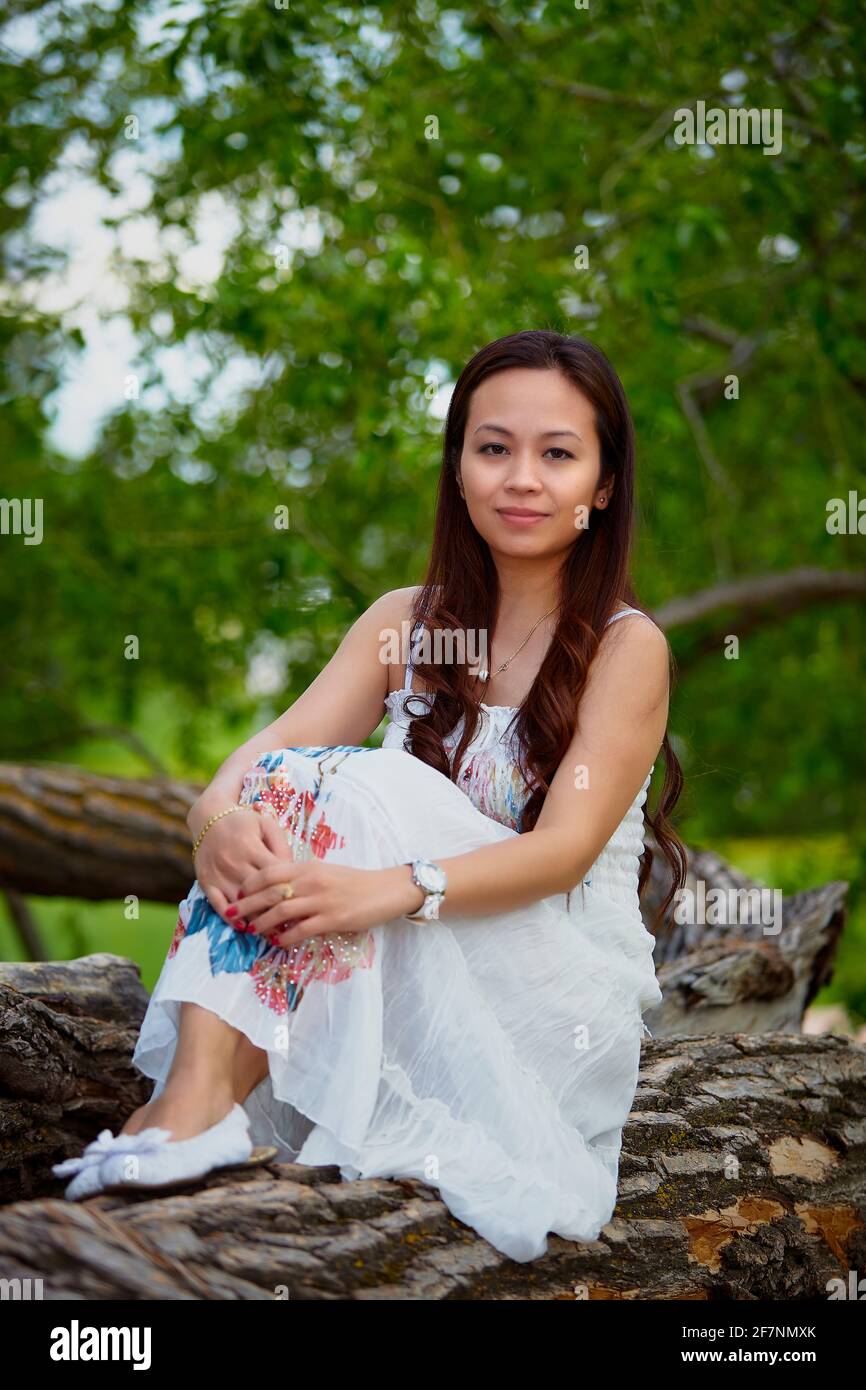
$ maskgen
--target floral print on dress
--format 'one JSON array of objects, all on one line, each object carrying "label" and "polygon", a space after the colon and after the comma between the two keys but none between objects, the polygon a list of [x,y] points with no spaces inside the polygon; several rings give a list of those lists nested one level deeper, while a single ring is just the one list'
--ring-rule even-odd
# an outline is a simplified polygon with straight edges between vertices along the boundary
[{"label": "floral print on dress", "polygon": [[[454,782],[482,814],[520,833],[529,796],[517,755],[518,742],[516,724],[517,709],[495,706],[489,707],[481,703],[478,727],[464,755],[464,761]],[[390,692],[385,702],[392,724],[403,732],[403,745],[407,750],[408,732],[413,712],[408,708],[409,692],[405,689]],[[453,768],[454,755],[463,730],[462,716],[452,731],[443,737],[443,743]],[[511,714],[512,718],[501,728],[500,713]],[[495,719],[490,710],[497,711]],[[386,732],[385,747],[389,744]]]},{"label": "floral print on dress", "polygon": [[[329,849],[345,846],[345,838],[339,835],[328,825],[323,809],[315,826],[310,829],[310,820],[316,808],[324,774],[314,794],[305,788],[296,790],[291,784],[288,773],[283,771],[284,749],[265,755],[245,774],[239,804],[248,804],[254,809],[266,808],[287,831],[295,851],[305,845],[318,859],[324,859]],[[292,750],[311,755],[322,754],[336,750],[313,748]],[[310,857],[296,853],[295,858]],[[331,794],[327,791],[324,801]]]},{"label": "floral print on dress", "polygon": [[186,928],[181,914],[177,920],[173,936],[168,952],[169,959],[175,956],[180,945],[186,934]]},{"label": "floral print on dress", "polygon": [[[307,985],[313,981],[334,985],[348,979],[355,969],[372,967],[376,946],[371,931],[315,937],[286,948],[273,943],[256,931],[233,927],[213,908],[197,880],[185,902],[188,912],[186,924],[179,915],[167,957],[174,957],[185,938],[206,931],[210,973],[248,973],[259,1001],[278,1015],[297,1009]],[[373,751],[362,747],[342,746],[283,749],[262,756],[245,775],[239,803],[274,816],[288,834],[296,863],[313,856],[323,860],[331,849],[345,846],[345,839],[328,824],[319,802],[329,800],[330,790],[321,795],[324,778],[330,769],[324,766],[330,754]],[[292,786],[288,769],[282,768],[288,750],[320,759],[320,777],[314,792]],[[315,824],[310,823],[317,808],[320,812]]]},{"label": "floral print on dress", "polygon": [[520,833],[527,802],[526,782],[517,764],[505,762],[486,749],[482,749],[469,758],[461,770],[457,784],[484,815]]},{"label": "floral print on dress", "polygon": [[250,972],[257,996],[275,1012],[282,1014],[297,1008],[307,984],[314,980],[329,984],[338,983],[349,978],[355,969],[371,967],[374,955],[374,940],[370,932],[344,935],[335,946],[326,938],[313,938],[292,948],[271,950],[253,965]]}]

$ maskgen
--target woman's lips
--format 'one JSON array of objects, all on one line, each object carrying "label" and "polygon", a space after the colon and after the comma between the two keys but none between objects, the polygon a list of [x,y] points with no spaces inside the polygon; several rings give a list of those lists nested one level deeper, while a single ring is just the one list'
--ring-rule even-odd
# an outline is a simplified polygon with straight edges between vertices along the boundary
[{"label": "woman's lips", "polygon": [[530,527],[546,519],[548,514],[543,513],[504,509],[497,509],[498,513],[506,523],[519,527]]}]

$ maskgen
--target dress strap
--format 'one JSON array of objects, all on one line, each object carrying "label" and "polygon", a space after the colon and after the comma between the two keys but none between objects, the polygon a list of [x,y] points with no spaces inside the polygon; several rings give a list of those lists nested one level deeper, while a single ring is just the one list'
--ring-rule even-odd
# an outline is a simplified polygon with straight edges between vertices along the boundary
[{"label": "dress strap", "polygon": [[[648,618],[648,615],[633,607],[628,607],[613,614],[608,620],[608,624],[620,618],[630,615],[635,615]],[[652,619],[647,619],[651,621]]]},{"label": "dress strap", "polygon": [[420,630],[423,636],[423,625],[417,622],[410,635],[410,654],[406,666],[404,685],[403,690],[407,692],[411,690],[412,672],[414,653],[415,636]]}]

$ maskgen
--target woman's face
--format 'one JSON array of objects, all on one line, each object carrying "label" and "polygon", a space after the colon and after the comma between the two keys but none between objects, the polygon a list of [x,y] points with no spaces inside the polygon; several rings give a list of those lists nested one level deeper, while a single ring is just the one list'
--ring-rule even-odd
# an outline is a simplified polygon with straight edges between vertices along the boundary
[{"label": "woman's face", "polygon": [[608,505],[613,484],[600,482],[601,450],[594,423],[594,411],[590,400],[561,373],[554,369],[510,368],[488,377],[472,394],[458,475],[471,520],[493,552],[511,556],[550,556],[568,549],[591,523],[591,509]]}]

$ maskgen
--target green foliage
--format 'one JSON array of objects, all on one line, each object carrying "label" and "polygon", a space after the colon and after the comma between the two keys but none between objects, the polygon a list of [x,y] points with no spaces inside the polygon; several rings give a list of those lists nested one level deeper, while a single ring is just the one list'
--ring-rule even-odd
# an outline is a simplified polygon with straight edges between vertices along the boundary
[{"label": "green foliage", "polygon": [[[4,536],[0,711],[6,758],[63,760],[102,747],[107,770],[117,765],[105,728],[145,729],[152,756],[170,770],[204,777],[227,751],[310,683],[355,615],[378,593],[421,577],[438,468],[440,422],[429,413],[430,386],[447,385],[483,342],[525,326],[587,333],[604,348],[622,377],[637,421],[642,532],[634,564],[639,593],[651,606],[727,579],[803,566],[862,567],[864,536],[827,534],[826,501],[862,484],[866,339],[862,287],[864,166],[862,8],[848,0],[727,7],[483,3],[331,6],[214,0],[200,6],[84,3],[71,7],[29,2],[6,12],[33,22],[39,41],[17,51],[13,23],[0,72],[4,126],[0,223],[9,289],[4,299],[1,438],[5,496],[44,498],[45,540],[38,547]],[[861,699],[856,662],[864,640],[862,606],[839,601],[766,626],[742,639],[739,661],[698,654],[699,629],[671,636],[683,672],[671,715],[689,785],[682,831],[695,839],[835,830],[846,837],[862,813]],[[65,257],[24,232],[55,177],[72,164],[105,196],[120,298],[104,312],[125,313],[138,336],[139,399],[126,400],[121,364],[105,428],[86,458],[64,458],[48,435],[56,388],[75,369],[87,330],[87,305],[56,308]],[[698,150],[672,141],[673,111],[698,100],[782,110],[785,145],[775,157],[753,144]],[[267,707],[244,686],[251,652],[269,638],[285,643],[286,684]],[[697,395],[707,438],[698,437],[682,406],[681,383],[707,378]],[[167,351],[197,367],[193,387],[172,390]],[[202,230],[217,227],[223,252],[213,267]],[[725,399],[725,373],[739,375],[739,398]],[[275,508],[289,504],[289,530],[275,529]],[[123,656],[129,634],[140,639],[138,660]],[[574,268],[578,246],[588,247],[589,270]]]}]

